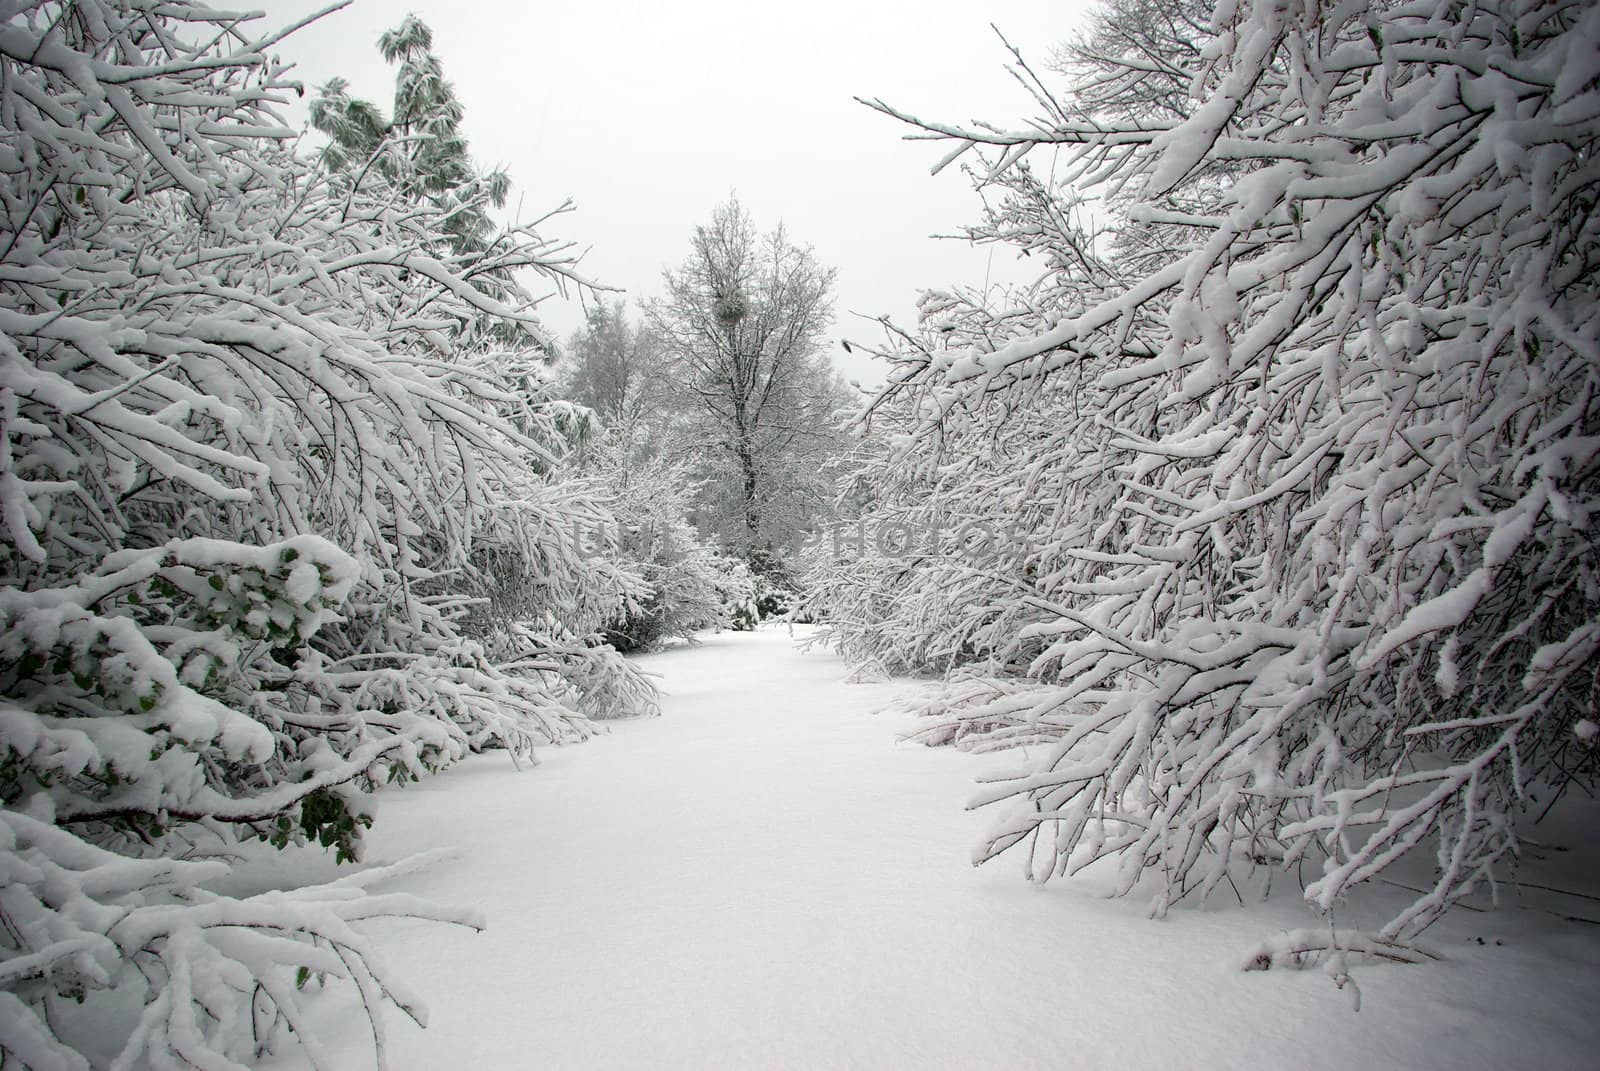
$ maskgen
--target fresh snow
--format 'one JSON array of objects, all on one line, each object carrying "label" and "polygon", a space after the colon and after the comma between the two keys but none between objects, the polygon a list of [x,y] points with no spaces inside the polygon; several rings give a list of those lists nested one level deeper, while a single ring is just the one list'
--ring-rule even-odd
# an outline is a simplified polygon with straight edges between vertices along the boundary
[{"label": "fresh snow", "polygon": [[[1600,987],[1600,904],[1580,897],[1505,888],[1499,913],[1458,910],[1424,935],[1441,960],[1423,965],[1351,965],[1361,1008],[1320,969],[1241,971],[1248,950],[1314,925],[1291,882],[1281,877],[1269,900],[1243,908],[1224,890],[1204,909],[1182,905],[1155,922],[1141,898],[1104,899],[1109,875],[1030,886],[1009,858],[975,869],[967,863],[990,818],[962,810],[979,773],[1017,760],[900,742],[916,720],[872,712],[921,685],[907,682],[848,684],[849,667],[830,653],[798,651],[784,628],[722,635],[639,659],[666,691],[661,718],[630,721],[582,745],[542,750],[540,766],[519,771],[505,754],[477,756],[441,776],[383,795],[368,854],[374,864],[448,846],[453,859],[373,884],[374,892],[406,892],[486,915],[487,932],[403,920],[370,923],[386,958],[430,1010],[425,1031],[388,1009],[389,1061],[396,1070],[547,1068],[1424,1068],[1587,1067],[1600,1034],[1591,999]],[[1579,825],[1540,832],[1542,846],[1528,847],[1524,879],[1593,892],[1596,871],[1581,873],[1559,845],[1591,842],[1593,811]],[[318,1008],[338,1069],[372,1067],[371,1038],[343,992]],[[1377,925],[1414,894],[1378,885],[1338,919],[1341,926]],[[305,1067],[286,1051],[266,1066]]]}]

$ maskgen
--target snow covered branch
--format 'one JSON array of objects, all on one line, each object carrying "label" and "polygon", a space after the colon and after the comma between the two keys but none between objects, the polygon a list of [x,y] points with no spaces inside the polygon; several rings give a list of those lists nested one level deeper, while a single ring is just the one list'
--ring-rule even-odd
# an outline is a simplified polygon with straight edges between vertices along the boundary
[{"label": "snow covered branch", "polygon": [[[900,367],[872,419],[892,437],[864,523],[896,518],[947,533],[931,554],[829,564],[834,638],[852,652],[915,668],[967,667],[956,694],[961,714],[940,739],[1053,740],[1047,755],[981,792],[977,804],[1014,802],[977,855],[1028,850],[1041,879],[1120,856],[1120,889],[1150,888],[1158,910],[1253,867],[1314,868],[1306,899],[1319,912],[1414,850],[1433,848],[1435,885],[1383,929],[1381,941],[1407,942],[1516,855],[1518,817],[1596,779],[1597,478],[1600,474],[1600,294],[1596,294],[1600,14],[1553,0],[1487,8],[1432,1],[1330,6],[1117,0],[1089,39],[1062,52],[1066,103],[1020,134],[915,123],[924,134],[1003,150],[972,173],[999,196],[974,235],[1019,245],[1044,263],[1038,283],[998,300],[958,292],[926,298],[923,324],[894,347]],[[1072,200],[1092,191],[1110,231],[1096,239],[1071,217]],[[1029,155],[1054,152],[1051,183],[1030,170]],[[1001,538],[950,538],[963,525]]]},{"label": "snow covered branch", "polygon": [[[0,35],[0,469],[0,797],[11,875],[0,898],[0,1045],[29,1066],[84,1066],[85,1038],[59,1013],[64,999],[105,1011],[137,989],[145,1011],[116,1038],[116,1065],[235,1066],[294,1034],[309,1047],[295,971],[350,980],[381,1037],[381,1003],[421,1012],[378,964],[354,924],[379,914],[459,915],[341,888],[240,899],[207,892],[220,866],[165,859],[317,842],[345,861],[359,860],[374,787],[417,778],[484,747],[530,760],[535,746],[588,736],[587,710],[649,709],[653,692],[595,633],[639,581],[614,562],[584,552],[570,531],[573,516],[605,517],[595,493],[559,473],[568,444],[559,413],[537,390],[539,358],[507,340],[537,341],[529,296],[508,275],[519,267],[569,279],[570,256],[525,227],[467,249],[450,244],[452,217],[494,194],[475,187],[450,205],[410,196],[380,174],[360,183],[296,156],[276,106],[298,89],[243,18],[185,1],[39,0],[10,6]],[[531,654],[543,656],[539,670],[506,671]]]}]

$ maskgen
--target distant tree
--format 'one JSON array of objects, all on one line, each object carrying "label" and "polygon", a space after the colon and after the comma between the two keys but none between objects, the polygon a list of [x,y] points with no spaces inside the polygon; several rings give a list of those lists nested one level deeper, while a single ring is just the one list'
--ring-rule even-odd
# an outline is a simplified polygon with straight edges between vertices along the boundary
[{"label": "distant tree", "polygon": [[591,409],[607,428],[625,428],[637,439],[672,422],[677,398],[663,342],[650,326],[632,323],[623,300],[612,303],[599,303],[589,310],[586,325],[572,335],[567,348],[563,392],[569,399]]},{"label": "distant tree", "polygon": [[670,637],[691,638],[696,631],[734,626],[744,621],[755,597],[754,581],[744,560],[726,555],[713,534],[703,536],[690,522],[693,503],[706,482],[694,453],[686,444],[691,433],[665,352],[650,326],[634,324],[620,301],[591,308],[586,325],[572,336],[564,360],[563,393],[593,415],[595,422],[579,453],[579,470],[599,487],[618,522],[606,553],[619,559],[648,585],[643,593],[619,607],[603,629],[608,641],[621,650],[647,649]]},{"label": "distant tree", "polygon": [[689,461],[639,449],[639,439],[625,427],[612,427],[584,451],[582,472],[596,483],[616,521],[603,552],[643,579],[646,588],[619,606],[601,629],[607,641],[621,651],[649,649],[670,638],[691,639],[699,631],[743,626],[756,596],[755,581],[745,562],[726,553],[694,529],[689,520],[690,505],[697,487]]},{"label": "distant tree", "polygon": [[823,506],[827,485],[819,478],[820,460],[836,450],[842,437],[835,414],[852,399],[821,350],[831,319],[831,292],[836,272],[819,264],[809,248],[793,244],[782,224],[762,236],[736,197],[715,208],[710,224],[695,229],[691,253],[677,270],[664,272],[666,296],[647,305],[647,319],[671,357],[674,377],[697,414],[693,444],[709,451],[712,498],[701,502],[702,528],[714,530],[758,571],[771,572],[799,542]]}]

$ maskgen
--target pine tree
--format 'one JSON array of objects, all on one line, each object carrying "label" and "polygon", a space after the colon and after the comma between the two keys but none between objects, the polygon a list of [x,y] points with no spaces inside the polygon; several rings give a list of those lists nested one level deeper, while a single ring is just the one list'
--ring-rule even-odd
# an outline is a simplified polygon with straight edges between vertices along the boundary
[{"label": "pine tree", "polygon": [[[310,121],[329,141],[320,151],[321,162],[346,182],[371,187],[384,186],[401,202],[429,205],[439,216],[441,245],[432,251],[441,261],[474,264],[474,285],[504,301],[521,299],[514,274],[518,267],[536,267],[559,287],[588,285],[575,274],[570,244],[547,244],[530,228],[512,228],[525,253],[532,248],[535,258],[501,265],[480,263],[501,232],[493,213],[504,208],[510,191],[510,176],[503,170],[480,171],[472,162],[463,126],[464,110],[434,51],[431,29],[414,15],[407,15],[398,27],[381,35],[377,46],[386,61],[397,69],[390,117],[377,105],[350,95],[348,82],[335,77],[319,89],[310,106]],[[537,323],[492,317],[475,324],[478,333],[488,332],[496,345],[517,349],[535,346],[550,355],[555,347]]]}]

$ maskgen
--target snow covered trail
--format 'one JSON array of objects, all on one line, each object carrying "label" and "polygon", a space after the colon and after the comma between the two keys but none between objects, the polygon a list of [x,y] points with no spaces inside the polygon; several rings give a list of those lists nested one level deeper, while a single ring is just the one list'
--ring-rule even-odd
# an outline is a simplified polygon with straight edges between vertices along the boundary
[{"label": "snow covered trail", "polygon": [[[896,742],[907,722],[869,712],[910,686],[844,684],[846,666],[828,653],[798,653],[783,630],[719,635],[644,659],[666,690],[663,717],[616,725],[610,734],[580,746],[544,750],[539,768],[517,772],[505,756],[485,756],[383,799],[370,854],[385,859],[450,844],[461,859],[388,882],[383,888],[481,908],[491,921],[485,934],[405,921],[379,924],[387,955],[432,1013],[426,1031],[390,1012],[391,1065],[398,1069],[630,1068],[1137,1068],[1578,1067],[1599,1036],[1584,1006],[1597,988],[1596,941],[1571,942],[1507,915],[1448,920],[1452,953],[1438,965],[1360,969],[1361,1012],[1320,973],[1241,973],[1240,952],[1269,934],[1309,923],[1292,895],[1243,912],[1232,901],[1150,922],[1142,901],[1098,899],[1090,882],[1031,887],[1005,862],[974,871],[967,859],[988,818],[961,810],[984,759]],[[332,1024],[340,1068],[371,1067],[370,1039],[354,1014]],[[1490,940],[1460,952],[1472,933]]]}]

